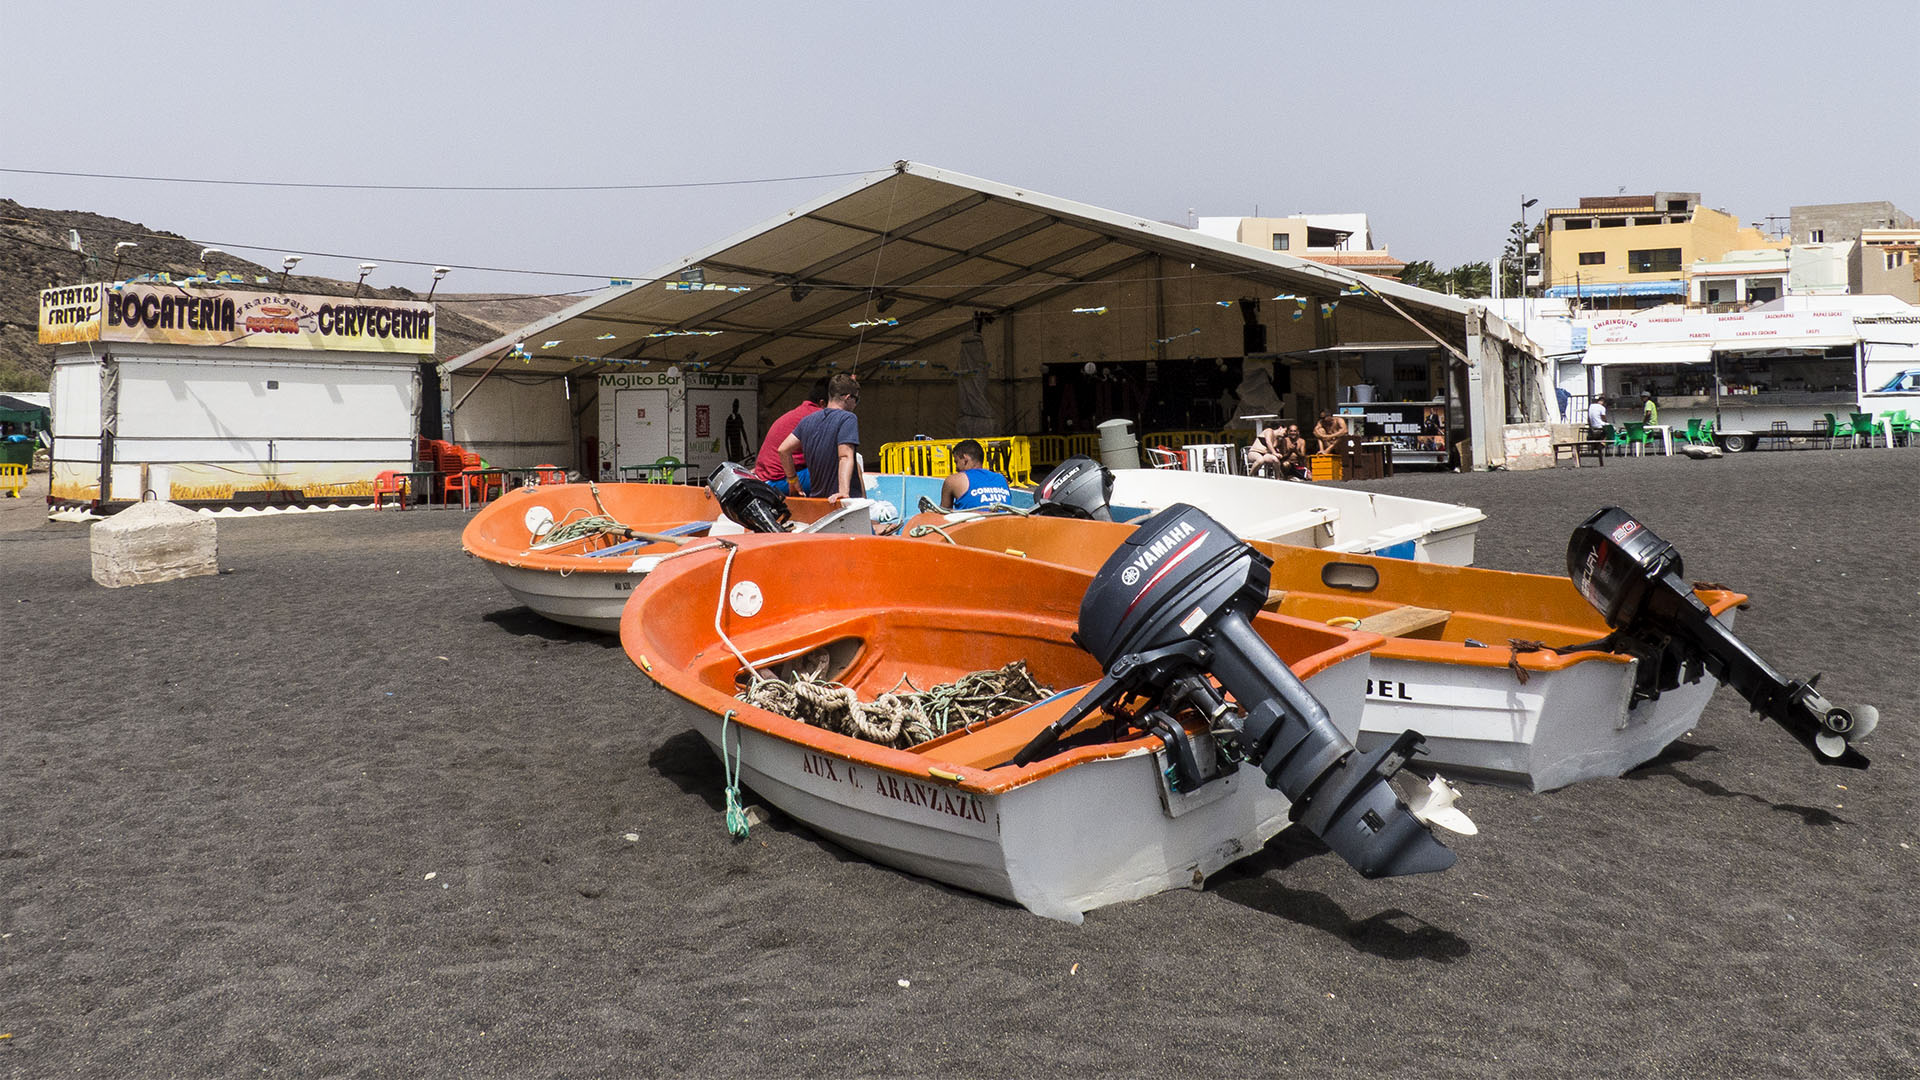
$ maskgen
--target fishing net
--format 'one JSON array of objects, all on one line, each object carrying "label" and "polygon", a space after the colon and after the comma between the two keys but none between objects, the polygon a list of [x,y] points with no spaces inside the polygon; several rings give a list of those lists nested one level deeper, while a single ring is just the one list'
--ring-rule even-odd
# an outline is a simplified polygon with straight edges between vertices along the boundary
[{"label": "fishing net", "polygon": [[821,678],[817,672],[798,671],[785,678],[761,676],[738,695],[740,700],[811,725],[894,748],[909,748],[956,729],[966,728],[1049,697],[1054,690],[1034,680],[1024,661],[1014,661],[999,669],[972,672],[955,681],[918,691],[905,676],[894,689],[880,694],[872,702],[862,702],[852,688]]}]

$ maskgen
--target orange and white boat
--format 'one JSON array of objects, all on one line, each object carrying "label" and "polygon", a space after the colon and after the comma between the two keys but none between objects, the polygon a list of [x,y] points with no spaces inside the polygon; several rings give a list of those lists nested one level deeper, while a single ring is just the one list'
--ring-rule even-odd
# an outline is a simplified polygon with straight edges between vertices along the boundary
[{"label": "orange and white boat", "polygon": [[[1162,719],[1159,736],[1125,725],[1083,699],[1103,669],[1073,638],[1089,584],[1088,575],[1035,560],[1019,562],[973,548],[843,536],[776,536],[755,533],[663,561],[635,590],[621,621],[621,643],[634,662],[663,687],[697,706],[695,725],[741,784],[808,827],[876,861],[1077,923],[1085,910],[1197,883],[1229,863],[1254,853],[1289,823],[1290,801],[1254,767],[1229,765],[1191,785],[1172,778],[1183,751],[1219,766],[1206,718]],[[754,678],[812,671],[870,701],[908,681],[921,689],[1020,660],[1040,683],[1069,689],[1024,708],[899,749],[810,725],[738,698]],[[1357,734],[1371,649],[1381,638],[1286,618],[1262,618],[1259,637],[1326,709],[1321,750]],[[1410,818],[1397,853],[1426,844],[1425,861],[1362,873],[1425,872],[1453,859]],[[1042,733],[1065,736],[1057,752],[1026,761]],[[1332,810],[1362,804],[1343,790],[1341,797],[1313,795]],[[1369,820],[1406,811],[1387,793]],[[1361,779],[1382,785],[1392,770],[1372,762]]]},{"label": "orange and white boat", "polygon": [[[1427,762],[1444,772],[1546,791],[1589,778],[1616,776],[1650,759],[1694,726],[1717,684],[1713,678],[1697,678],[1643,700],[1640,658],[1605,645],[1568,652],[1555,650],[1607,638],[1612,629],[1568,578],[1498,571],[1249,541],[1274,561],[1266,611],[1316,622],[1342,624],[1385,636],[1373,651],[1358,744],[1366,751],[1412,727],[1427,739]],[[921,514],[904,529],[946,547],[945,541],[1092,574],[1134,530],[1129,524],[1042,517]],[[1720,588],[1700,587],[1694,595],[1728,628],[1746,596]]]},{"label": "orange and white boat", "polygon": [[[588,483],[517,488],[479,510],[461,535],[464,551],[486,563],[514,598],[541,615],[561,623],[609,633],[618,633],[620,614],[636,583],[665,557],[704,537],[742,532],[741,528],[726,518],[718,501],[706,488],[683,485],[619,483],[601,485]],[[784,503],[796,522],[810,525],[846,511],[825,499],[793,498]]]}]

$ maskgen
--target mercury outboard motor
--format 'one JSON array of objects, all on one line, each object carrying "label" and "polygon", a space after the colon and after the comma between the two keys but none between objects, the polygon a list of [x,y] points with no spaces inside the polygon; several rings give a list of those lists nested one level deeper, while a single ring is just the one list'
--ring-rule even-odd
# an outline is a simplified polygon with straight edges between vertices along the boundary
[{"label": "mercury outboard motor", "polygon": [[1042,480],[1036,492],[1034,515],[1039,516],[1053,516],[1108,521],[1112,520],[1108,502],[1113,484],[1113,474],[1096,460],[1083,455],[1078,455],[1065,460]]},{"label": "mercury outboard motor", "polygon": [[[1189,707],[1207,719],[1216,745],[1267,773],[1267,784],[1292,800],[1291,818],[1369,878],[1444,870],[1456,858],[1400,800],[1388,781],[1424,744],[1413,730],[1363,756],[1332,722],[1324,707],[1260,637],[1250,621],[1267,597],[1272,562],[1201,511],[1177,503],[1145,519],[1099,571],[1082,602],[1076,641],[1100,661],[1107,674],[1080,702],[1013,757],[1014,765],[1039,759],[1085,716],[1102,707],[1163,738],[1183,783],[1202,783],[1213,777],[1193,774],[1200,760],[1220,755],[1194,754],[1173,714]],[[1144,709],[1124,711],[1133,698],[1146,698]]]},{"label": "mercury outboard motor", "polygon": [[1732,688],[1811,751],[1820,763],[1865,769],[1870,761],[1853,746],[1877,725],[1878,711],[1870,705],[1847,709],[1834,705],[1814,688],[1819,676],[1805,681],[1784,679],[1715,618],[1684,579],[1680,554],[1621,508],[1607,507],[1576,527],[1568,546],[1568,570],[1575,585],[1615,631],[1608,641],[1616,648],[1639,658],[1635,700],[1657,698],[1660,692],[1699,679],[1703,669]]},{"label": "mercury outboard motor", "polygon": [[785,532],[791,516],[785,500],[770,484],[754,475],[751,470],[732,462],[722,462],[709,477],[707,486],[727,517],[750,531],[766,533]]}]

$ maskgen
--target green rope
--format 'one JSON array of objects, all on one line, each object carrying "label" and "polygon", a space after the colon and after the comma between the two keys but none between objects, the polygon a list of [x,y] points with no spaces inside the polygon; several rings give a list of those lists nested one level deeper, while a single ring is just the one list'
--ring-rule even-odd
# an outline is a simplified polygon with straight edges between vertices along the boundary
[{"label": "green rope", "polygon": [[558,546],[588,537],[625,529],[623,525],[609,517],[590,515],[581,518],[570,520],[555,526],[533,543],[533,548],[542,549]]},{"label": "green rope", "polygon": [[739,781],[742,754],[736,733],[733,751],[729,753],[727,742],[728,727],[736,711],[729,708],[723,717],[720,741],[723,770],[726,779],[725,790],[725,822],[728,833],[737,838],[745,838],[749,831],[749,822],[740,798]]}]

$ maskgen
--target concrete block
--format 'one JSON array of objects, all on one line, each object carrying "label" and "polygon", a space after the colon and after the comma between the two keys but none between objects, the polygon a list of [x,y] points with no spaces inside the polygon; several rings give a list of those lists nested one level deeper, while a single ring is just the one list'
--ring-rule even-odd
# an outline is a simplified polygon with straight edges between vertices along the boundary
[{"label": "concrete block", "polygon": [[91,528],[92,579],[106,588],[155,583],[218,573],[216,521],[166,501],[141,502]]},{"label": "concrete block", "polygon": [[1511,424],[1504,427],[1504,437],[1507,468],[1512,471],[1543,469],[1552,466],[1552,425],[1544,423]]}]

